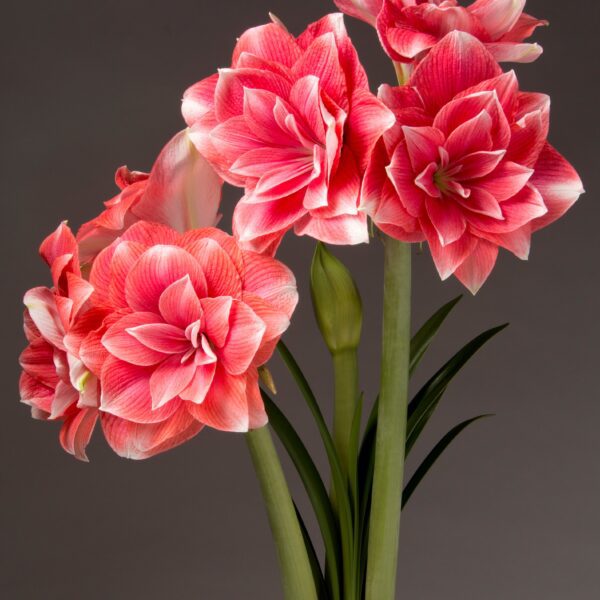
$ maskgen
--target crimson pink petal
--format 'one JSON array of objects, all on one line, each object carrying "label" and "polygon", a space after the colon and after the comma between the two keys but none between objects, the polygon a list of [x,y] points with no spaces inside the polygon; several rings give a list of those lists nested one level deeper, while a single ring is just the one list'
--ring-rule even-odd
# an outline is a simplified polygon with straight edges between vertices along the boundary
[{"label": "crimson pink petal", "polygon": [[174,355],[164,361],[154,369],[150,377],[150,392],[152,400],[152,406],[153,410],[159,409],[170,401],[177,397],[191,382],[196,370],[195,362],[191,360],[182,363],[182,359],[181,355]]},{"label": "crimson pink petal", "polygon": [[134,365],[143,366],[150,366],[156,364],[165,358],[164,353],[151,348],[140,341],[129,331],[135,328],[144,325],[160,323],[162,320],[160,316],[151,312],[138,312],[124,316],[109,327],[102,337],[102,346],[113,356]]},{"label": "crimson pink petal", "polygon": [[182,403],[178,398],[157,409],[153,409],[149,381],[154,368],[136,366],[117,359],[111,356],[104,362],[101,379],[101,395],[100,406],[101,410],[122,418],[141,423],[155,423],[163,421],[173,415]]},{"label": "crimson pink petal", "polygon": [[248,400],[246,392],[246,375],[230,375],[222,368],[218,367],[211,388],[202,404],[186,403],[187,408],[191,415],[201,423],[222,431],[243,432],[248,431],[249,425],[249,413]]},{"label": "crimson pink petal", "polygon": [[64,450],[80,460],[87,462],[86,448],[91,438],[98,416],[98,410],[94,408],[79,410],[73,415],[67,418],[62,425],[59,436],[60,442]]},{"label": "crimson pink petal", "polygon": [[476,294],[483,284],[491,272],[495,264],[498,253],[498,248],[496,245],[480,239],[477,243],[477,245],[455,271],[454,274],[469,290],[472,294]]},{"label": "crimson pink petal", "polygon": [[265,60],[282,64],[291,68],[300,56],[300,50],[294,38],[283,26],[278,23],[272,23],[265,25],[256,27],[246,30],[238,40],[233,53],[232,60],[232,65],[235,67],[242,53],[247,53],[255,55]]},{"label": "crimson pink petal", "polygon": [[216,73],[196,83],[187,89],[184,94],[182,104],[182,113],[187,125],[191,127],[197,120],[203,116],[214,107],[214,95],[219,75]]},{"label": "crimson pink petal", "polygon": [[190,253],[180,247],[163,245],[156,245],[146,251],[136,263],[127,276],[125,287],[125,296],[130,307],[137,311],[147,311],[158,312],[159,299],[164,290],[171,284],[188,275],[197,294],[203,297],[206,293],[206,280],[203,272],[199,264]]},{"label": "crimson pink petal", "polygon": [[204,298],[201,300],[204,316],[204,332],[215,347],[222,348],[226,341],[230,326],[230,315],[233,299],[229,296],[222,296],[224,297]]},{"label": "crimson pink petal", "polygon": [[483,80],[493,78],[501,74],[501,68],[486,49],[483,44],[470,34],[459,31],[454,31],[447,34],[429,53],[417,67],[411,78],[410,83],[418,89],[427,108],[435,113],[459,93]]},{"label": "crimson pink petal", "polygon": [[171,449],[194,437],[203,428],[202,424],[197,422],[182,406],[173,416],[166,420],[158,423],[148,424],[135,423],[104,413],[101,420],[102,428],[107,441],[113,450],[121,457],[138,460],[148,458]]},{"label": "crimson pink petal", "polygon": [[30,316],[43,337],[53,345],[60,349],[64,349],[63,339],[65,334],[64,324],[56,304],[56,297],[49,288],[41,287],[36,287],[26,292],[23,301],[28,310]]},{"label": "crimson pink petal", "polygon": [[183,330],[190,324],[200,319],[202,315],[202,311],[198,297],[191,282],[189,275],[185,276],[171,284],[160,295],[158,304],[160,313],[166,322]]},{"label": "crimson pink petal", "polygon": [[252,362],[263,338],[267,326],[245,302],[233,301],[230,312],[229,321],[229,331],[225,343],[218,354],[221,363],[228,373],[235,375],[239,375],[245,371]]},{"label": "crimson pink petal", "polygon": [[535,219],[531,224],[534,231],[546,226],[562,216],[576,201],[584,191],[582,182],[572,165],[549,144],[545,145],[535,166],[535,171],[530,181],[531,185],[535,186],[541,195],[548,210],[546,214]]}]

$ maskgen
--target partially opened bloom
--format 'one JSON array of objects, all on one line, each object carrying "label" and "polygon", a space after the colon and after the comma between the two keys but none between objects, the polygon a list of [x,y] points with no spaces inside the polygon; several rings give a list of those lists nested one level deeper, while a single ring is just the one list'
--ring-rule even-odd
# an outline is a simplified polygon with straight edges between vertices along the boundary
[{"label": "partially opened bloom", "polygon": [[51,269],[54,288],[36,287],[25,293],[24,302],[26,306],[24,322],[25,332],[29,344],[20,357],[20,363],[23,369],[20,380],[20,393],[22,402],[31,406],[33,418],[63,421],[59,439],[65,450],[85,461],[85,448],[90,438],[96,421],[99,396],[98,382],[82,362],[77,351],[78,342],[83,334],[81,325],[84,321],[86,328],[92,329],[101,325],[102,315],[95,312],[82,317],[94,288],[82,278],[79,264],[77,243],[69,228],[63,223],[41,244],[40,253]]},{"label": "partially opened bloom", "polygon": [[549,119],[549,98],[543,94],[520,92],[514,72],[503,73],[494,59],[481,42],[465,32],[454,32],[447,35],[418,66],[406,87],[381,86],[380,96],[396,114],[397,124],[384,137],[374,152],[363,183],[362,205],[379,227],[391,236],[408,242],[427,241],[440,276],[444,279],[453,273],[473,292],[477,291],[493,269],[500,245],[524,260],[528,257],[531,233],[561,217],[584,190],[575,169],[547,142]]},{"label": "partially opened bloom", "polygon": [[245,188],[245,195],[235,208],[234,232],[244,246],[260,251],[273,251],[286,231],[293,227],[297,235],[307,235],[334,244],[355,244],[369,240],[366,219],[358,210],[360,181],[375,142],[393,123],[393,115],[369,90],[366,75],[345,29],[342,14],[332,14],[311,25],[296,39],[278,22],[248,30],[241,36],[234,50],[231,67],[199,82],[185,92],[182,112],[191,130],[191,137],[198,149],[227,182]]},{"label": "partially opened bloom", "polygon": [[541,54],[542,48],[537,44],[524,42],[536,28],[547,23],[523,12],[527,0],[477,0],[468,6],[462,6],[455,0],[382,0],[369,2],[360,0],[334,0],[341,9],[376,26],[383,48],[393,60],[406,63],[418,60],[446,34],[454,30],[464,31],[478,38],[498,61],[531,62]]},{"label": "partially opened bloom", "polygon": [[140,220],[145,220],[165,224],[182,232],[193,228],[213,226],[217,223],[222,185],[222,181],[190,141],[188,129],[175,135],[162,150],[149,173],[131,171],[124,165],[117,170],[115,180],[122,192],[105,203],[106,209],[97,217],[81,226],[77,234],[80,250],[80,258],[83,263],[89,262],[102,249],[108,245],[134,223]]},{"label": "partially opened bloom", "polygon": [[[240,249],[232,237],[217,229],[205,228],[182,234],[160,224],[138,222],[97,256],[90,275],[94,290],[91,300],[93,305],[109,312],[108,325],[100,340],[105,354],[100,365],[101,396],[100,407],[103,412],[139,425],[191,421],[228,431],[245,431],[263,426],[267,419],[258,386],[258,367],[268,360],[280,336],[287,327],[297,301],[294,276],[286,267],[272,258]],[[114,440],[120,437],[127,444],[129,424],[115,421],[104,432]]]}]

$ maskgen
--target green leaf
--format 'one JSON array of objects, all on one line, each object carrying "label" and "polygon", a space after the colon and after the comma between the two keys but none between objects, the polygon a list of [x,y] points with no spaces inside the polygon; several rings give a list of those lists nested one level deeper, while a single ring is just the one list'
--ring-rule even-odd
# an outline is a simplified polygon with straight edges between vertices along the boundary
[{"label": "green leaf", "polygon": [[332,438],[317,401],[305,377],[293,356],[282,340],[277,345],[278,351],[296,383],[315,421],[323,442],[331,471],[332,480],[337,504],[342,547],[344,582],[344,592],[352,597],[353,579],[352,567],[353,545],[353,532],[352,515],[348,490]]},{"label": "green leaf", "polygon": [[266,392],[261,390],[262,396],[270,423],[290,457],[302,481],[314,511],[322,536],[326,553],[331,594],[334,600],[339,600],[341,596],[340,583],[340,577],[339,534],[334,513],[328,495],[326,488],[314,463],[307,449],[289,421]]},{"label": "green leaf", "polygon": [[435,335],[445,320],[452,310],[461,299],[463,295],[460,295],[443,306],[433,315],[429,319],[417,332],[411,339],[409,374],[412,374],[424,355]]},{"label": "green leaf", "polygon": [[408,406],[408,415],[406,449],[406,455],[409,453],[438,404],[449,383],[474,354],[490,339],[505,328],[509,324],[506,324],[487,330],[469,342],[461,349],[422,387]]},{"label": "green leaf", "polygon": [[318,596],[318,600],[329,600],[329,594],[328,594],[320,564],[313,544],[301,514],[295,502],[294,501],[294,506],[304,541],[314,581]]},{"label": "green leaf", "polygon": [[354,504],[353,516],[356,522],[358,514],[359,491],[358,490],[358,461],[362,412],[364,394],[361,393],[354,412],[350,434],[349,459],[349,482]]},{"label": "green leaf", "polygon": [[402,507],[406,504],[419,484],[436,461],[455,438],[467,427],[471,424],[481,419],[493,416],[489,414],[484,414],[467,420],[459,424],[449,431],[436,445],[427,456],[415,472],[404,489],[402,499]]}]

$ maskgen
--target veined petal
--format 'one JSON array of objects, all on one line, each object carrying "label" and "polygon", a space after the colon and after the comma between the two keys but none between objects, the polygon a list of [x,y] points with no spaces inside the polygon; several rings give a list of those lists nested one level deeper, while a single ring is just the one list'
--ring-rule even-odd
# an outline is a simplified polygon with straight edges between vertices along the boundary
[{"label": "veined petal", "polygon": [[233,299],[229,296],[222,296],[224,297],[202,298],[201,303],[204,315],[204,332],[212,344],[217,348],[222,348],[227,338],[230,327],[230,315]]},{"label": "veined petal", "polygon": [[203,425],[192,418],[183,406],[168,419],[162,422],[146,424],[132,422],[104,413],[101,420],[103,432],[111,448],[121,457],[138,460],[148,458],[157,454],[171,449],[194,437],[202,429]]},{"label": "veined petal", "polygon": [[176,326],[165,323],[149,323],[127,328],[126,332],[146,347],[163,354],[177,354],[178,356],[189,350],[191,346],[190,341],[186,338],[183,330]]},{"label": "veined petal", "polygon": [[180,355],[174,355],[161,363],[154,369],[150,377],[149,383],[152,402],[152,409],[155,410],[163,406],[176,397],[190,384],[197,368],[193,361],[187,361],[182,363]]},{"label": "veined petal", "polygon": [[265,324],[246,303],[238,301],[234,301],[231,306],[229,318],[229,330],[226,341],[218,354],[220,362],[227,372],[233,375],[238,375],[246,371],[253,360],[263,338],[266,328]]},{"label": "veined petal", "polygon": [[446,246],[460,239],[466,228],[466,221],[461,210],[455,206],[451,199],[445,198],[440,199],[427,196],[425,201],[427,213],[439,237],[440,245]]},{"label": "veined petal", "polygon": [[286,31],[284,27],[277,23],[273,23],[256,27],[249,29],[243,33],[238,40],[233,53],[232,61],[232,65],[236,67],[241,53],[248,53],[259,57],[265,60],[279,63],[291,68],[299,58],[300,54],[300,50],[293,36]]},{"label": "veined petal", "polygon": [[150,388],[150,377],[154,370],[154,367],[141,367],[124,362],[113,357],[109,357],[105,362],[102,371],[100,409],[113,415],[139,423],[155,423],[163,421],[173,415],[182,403],[178,398],[159,408],[153,409]]},{"label": "veined petal", "polygon": [[157,324],[162,322],[161,316],[151,312],[137,312],[132,314],[127,314],[109,327],[102,337],[102,344],[111,355],[132,365],[147,366],[155,365],[166,357],[164,352],[151,347],[140,341],[133,332],[140,326]]},{"label": "veined petal", "polygon": [[246,392],[246,375],[230,375],[222,368],[218,367],[210,389],[204,401],[200,404],[186,403],[187,409],[194,418],[206,425],[222,431],[243,432],[247,431],[249,427],[249,415],[248,400]]},{"label": "veined petal", "polygon": [[492,78],[501,74],[501,69],[492,56],[478,40],[470,34],[459,31],[454,31],[447,34],[429,53],[417,67],[411,78],[410,83],[419,90],[426,107],[434,113],[464,90],[475,85],[484,80]]},{"label": "veined petal", "polygon": [[91,438],[98,416],[98,410],[95,408],[86,408],[88,409],[79,410],[65,420],[62,426],[59,436],[60,442],[64,450],[82,461],[87,462],[86,448]]},{"label": "veined petal", "polygon": [[175,246],[157,245],[147,250],[136,263],[127,276],[125,287],[125,296],[130,307],[136,311],[145,311],[158,312],[160,296],[169,285],[188,275],[196,293],[200,296],[206,295],[206,280],[203,272],[198,263],[191,254],[181,248]]},{"label": "veined petal", "polygon": [[38,287],[27,291],[24,297],[24,303],[28,310],[30,316],[43,337],[53,345],[60,349],[64,349],[63,339],[65,334],[64,326],[56,304],[56,297],[49,288],[42,287]]},{"label": "veined petal", "polygon": [[187,125],[191,126],[201,117],[214,108],[214,96],[217,83],[219,77],[218,73],[216,73],[198,82],[187,89],[184,94],[182,104],[182,113]]},{"label": "veined petal", "polygon": [[531,185],[537,189],[543,198],[544,203],[547,208],[547,213],[535,219],[531,224],[534,231],[546,226],[562,216],[575,202],[584,191],[582,182],[572,165],[549,144],[545,145],[535,166],[535,171],[530,181]]},{"label": "veined petal", "polygon": [[495,264],[498,253],[498,248],[495,244],[479,239],[476,246],[455,271],[454,274],[469,290],[472,294],[476,294],[490,274]]},{"label": "veined petal", "polygon": [[160,313],[166,322],[182,331],[190,324],[201,318],[202,312],[200,301],[191,282],[189,275],[184,275],[182,278],[169,285],[160,295],[158,305]]}]

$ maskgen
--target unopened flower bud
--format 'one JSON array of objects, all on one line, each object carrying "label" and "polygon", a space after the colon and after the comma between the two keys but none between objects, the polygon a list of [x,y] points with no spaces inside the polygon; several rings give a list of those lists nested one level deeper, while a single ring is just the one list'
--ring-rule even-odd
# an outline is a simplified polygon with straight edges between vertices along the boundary
[{"label": "unopened flower bud", "polygon": [[362,305],[360,295],[356,285],[350,273],[343,263],[327,250],[324,244],[318,242],[313,259],[311,270],[311,291],[314,311],[319,328],[329,350],[333,354],[348,350],[357,348],[359,344],[362,324]]}]

